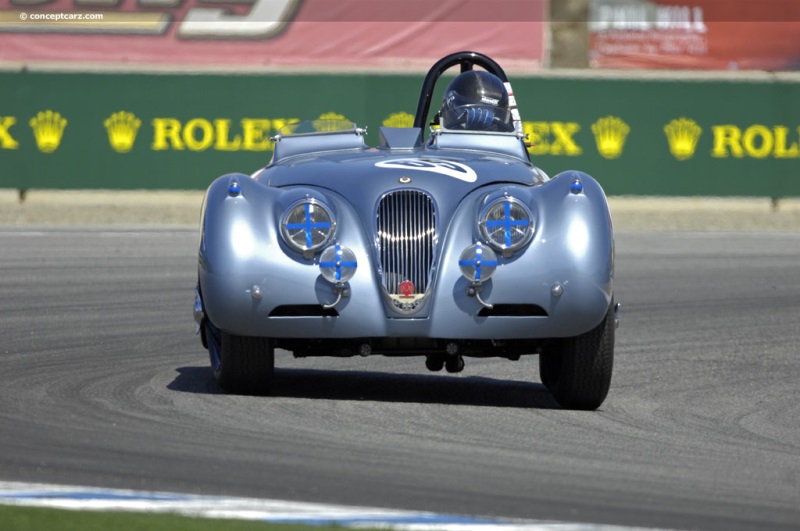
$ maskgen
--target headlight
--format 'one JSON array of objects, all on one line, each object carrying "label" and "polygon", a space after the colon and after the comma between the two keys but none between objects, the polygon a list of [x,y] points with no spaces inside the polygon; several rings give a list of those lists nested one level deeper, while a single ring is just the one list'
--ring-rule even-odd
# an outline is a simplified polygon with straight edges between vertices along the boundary
[{"label": "headlight", "polygon": [[291,206],[283,215],[281,225],[281,233],[286,243],[295,250],[302,253],[308,258],[329,243],[334,234],[335,223],[329,209],[316,199],[307,198]]},{"label": "headlight", "polygon": [[481,234],[488,244],[500,251],[506,256],[526,245],[532,239],[535,223],[532,214],[525,204],[510,196],[504,196],[488,204],[482,211],[480,215],[479,224]]}]

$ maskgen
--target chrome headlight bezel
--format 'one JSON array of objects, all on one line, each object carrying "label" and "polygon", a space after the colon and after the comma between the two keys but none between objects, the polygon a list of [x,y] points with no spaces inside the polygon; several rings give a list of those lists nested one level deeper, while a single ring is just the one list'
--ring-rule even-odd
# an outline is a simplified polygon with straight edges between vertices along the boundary
[{"label": "chrome headlight bezel", "polygon": [[535,230],[536,220],[529,207],[522,201],[509,195],[504,195],[487,202],[480,212],[478,222],[479,229],[481,237],[489,246],[507,256],[526,246],[532,240]]},{"label": "chrome headlight bezel", "polygon": [[281,235],[287,246],[309,258],[327,246],[333,239],[335,234],[336,222],[332,209],[319,199],[308,197],[291,204],[281,216]]}]

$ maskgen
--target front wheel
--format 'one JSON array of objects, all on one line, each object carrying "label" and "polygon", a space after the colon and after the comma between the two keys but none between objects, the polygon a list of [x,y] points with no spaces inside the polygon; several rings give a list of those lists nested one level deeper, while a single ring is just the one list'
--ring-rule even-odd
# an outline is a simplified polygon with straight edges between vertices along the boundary
[{"label": "front wheel", "polygon": [[551,351],[539,354],[540,379],[564,408],[586,410],[595,410],[602,404],[608,393],[612,374],[616,324],[614,310],[613,300],[602,322],[594,329],[579,336],[558,340]]},{"label": "front wheel", "polygon": [[216,356],[212,355],[212,367],[215,378],[222,388],[230,393],[246,395],[267,395],[271,393],[274,375],[274,349],[272,340],[267,338],[238,336],[224,332],[219,332],[218,352]]}]

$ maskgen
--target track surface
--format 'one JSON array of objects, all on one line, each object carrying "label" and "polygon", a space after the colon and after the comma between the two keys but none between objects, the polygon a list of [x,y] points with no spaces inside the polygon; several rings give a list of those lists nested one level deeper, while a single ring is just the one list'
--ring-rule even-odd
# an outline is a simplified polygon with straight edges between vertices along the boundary
[{"label": "track surface", "polygon": [[517,362],[469,359],[462,374],[428,373],[418,358],[295,359],[278,352],[276,397],[256,398],[222,395],[214,383],[191,318],[196,261],[196,234],[191,230],[5,229],[0,234],[0,479],[255,497],[457,513],[694,529],[798,529],[800,518],[800,234],[618,233],[616,299],[623,304],[612,390],[600,412],[562,411],[539,382],[535,356]]}]

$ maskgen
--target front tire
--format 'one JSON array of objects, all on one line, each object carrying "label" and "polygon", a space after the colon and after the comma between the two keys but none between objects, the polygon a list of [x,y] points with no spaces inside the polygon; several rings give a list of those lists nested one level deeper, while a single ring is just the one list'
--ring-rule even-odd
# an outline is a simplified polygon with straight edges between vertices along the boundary
[{"label": "front tire", "polygon": [[562,407],[583,410],[595,410],[603,403],[608,393],[612,374],[616,324],[613,300],[602,322],[594,329],[579,336],[558,340],[552,350],[539,355],[540,378]]},{"label": "front tire", "polygon": [[274,349],[272,340],[266,338],[238,336],[221,331],[220,352],[218,363],[212,363],[215,380],[229,393],[247,395],[267,395],[271,394],[274,375]]}]

